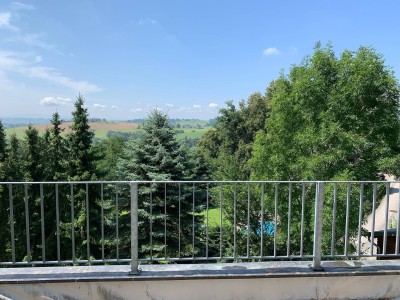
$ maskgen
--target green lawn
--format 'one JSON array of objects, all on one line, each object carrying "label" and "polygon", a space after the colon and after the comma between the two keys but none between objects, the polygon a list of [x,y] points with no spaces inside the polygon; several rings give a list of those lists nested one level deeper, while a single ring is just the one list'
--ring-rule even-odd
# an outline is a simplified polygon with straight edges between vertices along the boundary
[{"label": "green lawn", "polygon": [[[213,208],[208,210],[208,224],[209,228],[214,229],[219,228],[221,223],[220,214],[220,209],[218,208]],[[222,224],[226,226],[228,226],[231,224],[229,220],[225,218],[224,219],[224,215],[222,215]],[[204,216],[204,222],[206,225],[207,221],[207,211],[205,210],[201,212],[200,215]]]}]

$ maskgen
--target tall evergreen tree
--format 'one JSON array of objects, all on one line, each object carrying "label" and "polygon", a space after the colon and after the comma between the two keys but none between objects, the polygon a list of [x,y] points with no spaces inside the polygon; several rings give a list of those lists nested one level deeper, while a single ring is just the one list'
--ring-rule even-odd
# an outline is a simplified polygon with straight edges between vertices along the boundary
[{"label": "tall evergreen tree", "polygon": [[[16,260],[23,260],[27,253],[25,240],[26,236],[25,221],[24,189],[22,185],[13,185],[12,188],[13,201],[14,219],[15,238]],[[4,180],[10,182],[17,182],[22,181],[25,175],[25,166],[22,151],[22,143],[17,137],[15,133],[10,135],[9,143],[6,148],[7,156],[4,165]],[[2,232],[6,242],[2,245],[7,245],[4,250],[6,249],[10,250],[11,246],[10,229],[11,225],[10,223],[4,228],[8,228]],[[8,261],[12,260],[8,252],[8,254]],[[6,219],[10,221],[10,218]],[[8,187],[7,192],[8,194]]]},{"label": "tall evergreen tree", "polygon": [[1,120],[0,121],[0,164],[3,163],[4,163],[6,156],[6,148],[7,144],[6,139],[6,135],[4,129],[4,127]]},{"label": "tall evergreen tree", "polygon": [[79,94],[75,103],[75,109],[72,113],[73,118],[72,119],[73,123],[70,127],[72,131],[68,138],[69,148],[69,180],[92,180],[95,173],[95,166],[93,158],[92,145],[94,134],[90,129],[89,120],[89,115],[86,108],[84,108],[84,98]]},{"label": "tall evergreen tree", "polygon": [[44,173],[42,155],[41,141],[38,130],[31,125],[30,124],[25,132],[25,160],[24,158],[26,172],[25,176],[25,180],[34,182],[43,181],[44,177]]},{"label": "tall evergreen tree", "polygon": [[[192,246],[193,218],[193,205],[190,197],[191,193],[187,186],[175,184],[152,184],[140,186],[139,213],[139,227],[140,253],[144,256],[162,257],[166,254],[171,257],[190,255],[199,251],[199,241],[195,240],[195,250]],[[141,138],[135,140],[131,139],[127,144],[122,158],[118,162],[118,172],[121,180],[165,181],[172,180],[186,180],[185,173],[186,153],[182,152],[178,142],[175,138],[175,131],[169,123],[167,115],[155,110],[149,116],[143,125],[143,134]],[[201,224],[200,218],[196,218],[195,224]],[[196,203],[195,212],[202,203]]]},{"label": "tall evergreen tree", "polygon": [[[84,105],[84,98],[79,94],[75,103],[75,109],[72,113],[72,119],[71,132],[68,136],[68,179],[72,181],[90,181],[96,179],[95,167],[96,165],[92,147],[94,133],[90,129],[88,112]],[[88,234],[86,225],[87,217],[92,222],[100,222],[100,210],[97,201],[99,192],[96,186],[89,184],[87,190],[85,185],[80,184],[75,186],[74,198],[69,200],[74,200],[75,212],[75,220],[74,224],[75,230],[76,257],[84,259],[90,259],[87,256],[87,244],[89,243],[90,256],[98,256],[100,252],[98,248],[93,246],[99,244],[100,233],[100,229],[95,226],[91,226],[89,230],[89,241],[86,239]],[[68,226],[72,226],[70,223],[64,227],[68,233]],[[85,198],[88,197],[88,206]]]},{"label": "tall evergreen tree", "polygon": [[[9,234],[8,213],[8,206],[7,199],[8,190],[6,185],[0,185],[0,228],[3,228],[0,231],[0,244],[3,245],[3,251],[0,251],[0,261],[7,261],[6,246],[9,239],[8,232]],[[4,167],[6,156],[6,146],[7,148],[6,140],[6,136],[2,122],[0,121],[0,182],[5,181]]]},{"label": "tall evergreen tree", "polygon": [[66,147],[65,141],[61,134],[62,134],[63,130],[60,125],[62,124],[58,112],[54,112],[51,122],[52,126],[49,131],[49,136],[47,144],[48,154],[49,159],[46,173],[48,180],[52,180],[57,181],[66,179],[66,159],[68,155],[68,151]]}]

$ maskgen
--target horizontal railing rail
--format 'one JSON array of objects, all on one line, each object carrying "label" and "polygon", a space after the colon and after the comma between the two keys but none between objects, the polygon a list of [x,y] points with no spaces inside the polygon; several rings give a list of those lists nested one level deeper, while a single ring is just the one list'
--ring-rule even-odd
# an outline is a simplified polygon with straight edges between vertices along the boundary
[{"label": "horizontal railing rail", "polygon": [[321,259],[363,258],[367,257],[392,258],[399,256],[400,216],[399,181],[156,181],[61,181],[57,182],[0,182],[0,244],[0,266],[84,264],[109,263],[131,263],[131,273],[138,273],[138,263],[168,262],[241,261],[268,260],[286,260],[313,259],[315,271],[321,269]]}]

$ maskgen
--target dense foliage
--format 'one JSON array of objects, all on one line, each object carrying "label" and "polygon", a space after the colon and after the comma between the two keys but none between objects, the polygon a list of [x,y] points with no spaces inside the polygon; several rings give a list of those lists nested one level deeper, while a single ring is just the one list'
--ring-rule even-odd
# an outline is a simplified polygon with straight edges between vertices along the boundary
[{"label": "dense foliage", "polygon": [[[182,127],[178,120],[171,120],[162,112],[155,110],[140,125],[140,132],[134,135],[110,132],[105,140],[96,141],[89,125],[89,116],[82,96],[78,97],[72,114],[73,120],[70,133],[63,135],[59,113],[53,115],[51,126],[42,137],[34,127],[29,126],[22,140],[11,134],[7,139],[0,121],[0,181],[86,181],[100,180],[176,181],[173,183],[140,185],[139,226],[140,256],[153,258],[174,257],[233,255],[238,251],[259,256],[260,237],[265,253],[298,255],[301,246],[306,253],[312,252],[315,186],[290,183],[285,185],[239,184],[224,185],[188,184],[182,181],[195,180],[324,180],[384,180],[383,174],[399,175],[400,156],[399,137],[400,133],[399,106],[400,87],[391,69],[385,66],[383,57],[370,48],[362,47],[355,51],[346,50],[338,58],[330,45],[324,48],[317,44],[313,54],[270,83],[264,94],[254,93],[236,106],[230,101],[221,109],[218,117],[211,122],[213,126],[201,140],[187,139],[178,143],[176,135]],[[59,260],[70,258],[102,257],[129,256],[130,238],[130,222],[129,183],[98,185],[74,184],[73,189],[68,185],[16,185],[12,191],[15,216],[12,224],[10,218],[9,187],[0,185],[0,243],[6,247],[0,253],[0,261],[11,261],[10,224],[15,227],[15,259]],[[345,229],[346,197],[348,192],[352,200],[360,196],[360,188],[340,186],[336,189],[337,203],[327,196],[324,207],[324,227],[323,246],[326,253],[332,241],[331,225],[334,220],[337,225],[333,242],[338,250],[342,250],[346,233],[351,241],[357,233],[359,218],[353,217]],[[260,221],[267,220],[277,226],[277,243],[274,249],[272,234],[260,234]],[[208,227],[206,205],[223,216],[219,224]],[[372,186],[365,186],[362,215],[367,215],[371,206]],[[349,214],[354,217],[359,213],[358,201],[350,201]],[[331,194],[335,185],[327,185],[326,194]],[[99,225],[88,227],[89,219],[92,224],[104,224],[102,232]],[[29,229],[30,245],[24,243]],[[71,244],[72,234],[75,238],[75,248]],[[45,215],[43,225],[40,220],[43,211]],[[336,204],[336,221],[332,216]],[[298,245],[302,234],[304,244]],[[304,229],[299,225],[304,218]],[[67,247],[56,247],[60,242]],[[41,244],[46,247],[46,258]],[[28,227],[25,220],[32,221]],[[275,204],[278,212],[275,218]],[[290,250],[287,241],[293,246]]]}]

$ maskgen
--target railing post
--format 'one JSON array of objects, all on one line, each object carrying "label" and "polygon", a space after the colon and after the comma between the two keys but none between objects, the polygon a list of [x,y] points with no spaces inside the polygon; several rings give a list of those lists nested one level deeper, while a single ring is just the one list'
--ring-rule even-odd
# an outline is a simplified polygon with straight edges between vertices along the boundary
[{"label": "railing post", "polygon": [[131,211],[131,269],[129,273],[131,275],[138,275],[140,272],[138,268],[138,183],[134,182],[130,182],[130,189]]},{"label": "railing post", "polygon": [[313,256],[313,271],[323,271],[323,268],[321,264],[322,250],[322,238],[323,216],[323,204],[324,200],[325,182],[317,182],[316,187],[315,211],[314,228],[314,233]]}]

